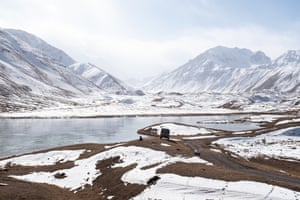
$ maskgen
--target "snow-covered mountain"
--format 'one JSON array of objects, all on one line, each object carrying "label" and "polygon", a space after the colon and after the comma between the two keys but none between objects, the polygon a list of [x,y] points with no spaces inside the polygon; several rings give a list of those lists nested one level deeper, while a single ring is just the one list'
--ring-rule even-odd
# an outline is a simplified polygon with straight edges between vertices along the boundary
[{"label": "snow-covered mountain", "polygon": [[105,91],[110,92],[121,94],[132,94],[134,93],[134,89],[126,85],[125,83],[113,76],[101,69],[94,65],[90,63],[76,63],[69,66],[67,67],[72,70],[77,74],[85,78],[96,85],[99,88]]},{"label": "snow-covered mountain", "polygon": [[241,92],[262,91],[269,90],[281,92],[290,92],[297,91],[298,85],[300,78],[299,74],[300,72],[299,51],[290,51],[283,55],[279,58],[272,62],[262,51],[254,52],[248,49],[230,48],[219,46],[208,50],[182,66],[169,73],[162,75],[156,79],[145,85],[144,89],[154,92],[162,91],[173,92],[219,92],[234,93]]},{"label": "snow-covered mountain", "polygon": [[[254,74],[257,76],[257,81],[255,85],[253,85],[251,89],[255,91],[270,90],[281,92],[290,93],[300,93],[300,50],[290,50],[282,55],[278,58],[270,65],[268,69],[264,70],[264,73],[259,74],[259,73]],[[246,79],[243,80],[246,81]]]},{"label": "snow-covered mountain", "polygon": [[[64,52],[50,45],[38,37],[20,30],[0,29],[0,111],[19,111],[23,109],[36,109],[50,106],[71,105],[85,104],[87,99],[93,102],[93,98],[104,99],[113,99],[117,97],[118,100],[112,102],[130,103],[135,102],[134,98],[126,98],[111,95],[112,94],[137,95],[145,95],[142,91],[136,90],[93,64],[87,63],[78,63]],[[233,48],[219,46],[208,50],[182,66],[169,73],[164,74],[148,83],[144,88],[153,92],[163,91],[170,92],[203,92],[236,93],[272,91],[298,94],[300,90],[300,51],[289,51],[273,61],[262,52],[253,52],[247,49]]]},{"label": "snow-covered mountain", "polygon": [[[7,99],[13,99],[16,97],[22,98],[27,97],[41,96],[45,97],[62,98],[73,96],[79,97],[77,96],[102,93],[104,88],[108,91],[127,93],[128,87],[107,73],[97,68],[98,70],[102,72],[103,79],[100,83],[94,80],[94,77],[89,77],[83,76],[79,73],[75,73],[72,68],[67,66],[76,66],[76,61],[62,51],[50,45],[41,39],[31,34],[20,30],[4,29],[0,29],[0,97]],[[94,65],[93,69],[97,69]]]},{"label": "snow-covered mountain", "polygon": [[191,66],[191,70],[197,68],[197,65],[201,65],[203,66],[210,67],[214,65],[217,66],[225,67],[240,68],[244,68],[253,65],[257,65],[266,64],[270,63],[270,58],[266,56],[263,52],[260,51],[256,52],[251,52],[253,51],[247,49],[233,48],[229,48],[221,46],[217,46],[206,51],[198,56],[187,64]]},{"label": "snow-covered mountain", "polygon": [[7,96],[14,94],[19,96],[32,94],[48,96],[66,96],[78,94],[85,94],[97,90],[97,87],[82,77],[75,75],[65,67],[75,62],[74,60],[62,51],[56,48],[51,46],[42,40],[26,32],[17,30],[6,30],[2,29],[0,32],[0,43],[1,89],[7,91]]}]

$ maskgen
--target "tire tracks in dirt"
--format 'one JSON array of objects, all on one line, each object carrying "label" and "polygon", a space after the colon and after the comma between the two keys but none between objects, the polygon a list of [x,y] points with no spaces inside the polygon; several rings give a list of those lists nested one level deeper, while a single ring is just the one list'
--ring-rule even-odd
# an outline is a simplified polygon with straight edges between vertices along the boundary
[{"label": "tire tracks in dirt", "polygon": [[215,166],[230,170],[233,170],[244,174],[249,176],[249,180],[253,179],[255,176],[254,181],[264,182],[270,184],[277,185],[282,187],[286,187],[295,190],[300,191],[300,177],[290,176],[279,171],[276,171],[269,166],[264,164],[262,164],[255,162],[255,163],[245,160],[242,158],[235,158],[231,156],[225,150],[220,150],[223,152],[217,152],[210,150],[210,147],[202,140],[186,140],[185,143],[188,146],[194,151],[196,155],[198,155],[203,159],[208,161],[214,164]]}]

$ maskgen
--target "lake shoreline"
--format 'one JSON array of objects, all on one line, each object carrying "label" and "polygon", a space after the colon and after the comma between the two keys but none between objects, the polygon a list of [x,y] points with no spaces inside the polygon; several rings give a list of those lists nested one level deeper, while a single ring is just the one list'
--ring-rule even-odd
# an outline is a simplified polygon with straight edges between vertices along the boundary
[{"label": "lake shoreline", "polygon": [[240,112],[236,111],[238,112],[226,112],[206,113],[202,112],[198,113],[192,113],[194,112],[188,113],[169,113],[163,114],[165,113],[149,114],[125,114],[117,115],[119,114],[113,115],[97,115],[79,116],[81,115],[75,116],[1,116],[0,114],[0,119],[77,119],[108,118],[112,118],[133,117],[131,118],[140,117],[166,117],[195,116],[222,116],[243,115],[285,115],[290,114],[294,115],[294,114],[299,112],[297,111],[289,111],[281,112],[283,111],[263,112]]},{"label": "lake shoreline", "polygon": [[[207,197],[230,198],[223,191],[227,190],[228,185],[235,186],[228,192],[237,195],[237,199],[244,199],[249,195],[254,198],[263,197],[282,199],[288,199],[300,196],[300,177],[299,160],[295,160],[260,155],[259,157],[245,158],[227,150],[225,146],[214,142],[222,139],[255,137],[271,132],[292,128],[299,127],[300,123],[297,116],[289,116],[285,115],[257,118],[251,120],[266,120],[260,128],[239,133],[211,129],[207,130],[200,127],[186,125],[186,129],[193,132],[184,131],[186,135],[182,135],[182,129],[177,127],[185,124],[173,123],[166,123],[161,125],[176,128],[181,134],[171,136],[170,140],[160,139],[158,133],[153,134],[152,130],[156,129],[162,124],[156,123],[138,131],[148,137],[136,134],[136,139],[124,142],[112,143],[86,143],[62,146],[4,158],[0,158],[0,199],[73,199],[127,199],[162,198],[160,189],[166,183],[183,197],[192,190],[194,195],[214,195]],[[252,191],[248,191],[240,185],[255,187],[259,189]],[[196,127],[203,132],[191,136]],[[203,185],[191,184],[203,181]],[[220,189],[215,189],[215,185],[221,185]],[[207,186],[208,181],[215,183]],[[7,163],[1,168],[1,162]],[[182,183],[188,183],[183,188]],[[76,176],[84,178],[77,179]],[[74,172],[77,168],[81,169]]]},{"label": "lake shoreline", "polygon": [[[282,161],[274,159],[266,160],[255,159],[250,162],[242,159],[233,159],[224,154],[224,150],[220,147],[213,147],[220,152],[214,151],[207,145],[215,139],[207,139],[190,141],[182,140],[181,137],[173,137],[170,141],[166,140],[161,140],[157,137],[145,138],[141,141],[137,139],[132,141],[112,144],[81,144],[58,147],[40,151],[24,155],[31,155],[44,153],[54,151],[73,150],[86,149],[85,153],[81,155],[79,159],[87,159],[93,157],[98,153],[105,152],[119,148],[147,148],[150,150],[161,151],[173,156],[191,157],[198,156],[207,160],[214,165],[186,163],[177,162],[161,168],[157,172],[157,177],[163,176],[170,173],[186,177],[201,177],[229,181],[239,181],[243,180],[256,181],[288,188],[300,192],[300,176],[295,177],[299,170],[292,172],[297,163]],[[113,168],[112,166],[120,162],[117,157],[110,157],[112,158],[100,162],[97,167],[103,174],[95,179],[92,186],[86,185],[83,189],[79,189],[74,192],[56,186],[40,183],[25,182],[8,177],[11,175],[18,175],[27,174],[31,172],[46,171],[54,171],[58,169],[72,168],[74,162],[58,163],[54,165],[25,167],[17,165],[15,166],[8,166],[0,170],[0,183],[8,185],[0,187],[0,198],[16,198],[22,195],[27,198],[33,198],[37,196],[47,199],[65,199],[69,198],[76,199],[95,199],[95,197],[102,199],[106,199],[110,196],[114,196],[114,199],[129,199],[139,194],[151,186],[151,185],[130,184],[128,183],[124,185],[120,178],[131,168]],[[201,148],[200,155],[196,154],[194,148]],[[108,174],[116,174],[114,179]],[[231,164],[226,164],[226,160],[230,160]],[[285,171],[285,173],[279,173],[279,170]],[[294,183],[299,179],[299,185]],[[221,160],[224,164],[218,164]],[[291,172],[294,176],[288,175]],[[191,170],[186,171],[187,167]],[[42,194],[41,191],[47,191]]]}]

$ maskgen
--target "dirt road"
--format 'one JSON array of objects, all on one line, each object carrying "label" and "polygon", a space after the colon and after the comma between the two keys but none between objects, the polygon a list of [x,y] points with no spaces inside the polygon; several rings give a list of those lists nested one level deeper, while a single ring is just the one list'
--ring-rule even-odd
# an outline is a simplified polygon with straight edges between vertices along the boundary
[{"label": "dirt road", "polygon": [[300,191],[300,177],[298,176],[299,172],[299,163],[286,162],[273,159],[269,160],[259,159],[254,159],[250,161],[236,156],[232,156],[230,153],[223,150],[219,150],[223,153],[216,152],[211,150],[211,147],[207,145],[208,141],[198,140],[188,140],[184,142],[188,146],[193,149],[196,154],[200,154],[201,158],[206,160],[212,163],[216,166],[220,168],[224,169],[224,171],[234,171],[238,174],[242,174],[246,175],[251,180],[258,181],[281,186],[289,188],[295,190]]}]

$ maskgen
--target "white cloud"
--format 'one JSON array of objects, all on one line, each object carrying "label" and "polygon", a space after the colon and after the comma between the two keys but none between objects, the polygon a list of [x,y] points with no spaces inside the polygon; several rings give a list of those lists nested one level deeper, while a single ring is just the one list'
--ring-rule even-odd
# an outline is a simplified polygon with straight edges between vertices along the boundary
[{"label": "white cloud", "polygon": [[[172,15],[180,13],[179,17],[175,17],[175,21],[171,22],[172,16],[168,16],[168,20],[163,23],[153,21],[154,19],[147,21],[152,13],[148,11],[145,16],[141,16],[141,20],[138,24],[144,24],[143,28],[134,26],[134,24],[127,21],[144,14],[140,11],[138,16],[132,14],[130,19],[123,11],[120,2],[108,0],[89,0],[85,1],[53,0],[47,2],[36,0],[13,0],[1,3],[0,12],[0,26],[9,27],[26,30],[44,39],[53,45],[66,51],[78,61],[91,62],[122,79],[134,77],[145,77],[155,75],[167,70],[172,70],[188,61],[209,48],[219,45],[248,48],[255,50],[261,50],[274,59],[288,49],[300,49],[300,40],[298,35],[300,24],[291,24],[289,31],[277,30],[272,30],[256,25],[246,25],[239,27],[226,27],[210,24],[195,24],[196,19],[188,26],[184,26],[179,30],[173,30],[180,17],[189,14],[180,9],[179,1],[175,3],[178,12],[172,11]],[[208,6],[206,1],[202,1],[194,13],[200,13],[203,18],[212,14],[202,9]],[[185,1],[188,5],[192,13],[194,1]],[[188,22],[193,15],[183,19]],[[143,32],[151,29],[154,34]],[[167,15],[162,10],[161,17]],[[172,23],[169,28],[167,22]],[[165,36],[156,37],[161,34]],[[148,8],[144,5],[143,9]],[[163,29],[154,29],[160,27]]]},{"label": "white cloud", "polygon": [[[260,50],[264,51],[268,55],[275,58],[289,49],[298,49],[300,46],[300,39],[291,33],[276,33],[268,31],[261,27],[252,26],[235,29],[216,28],[208,29],[194,29],[189,31],[184,35],[178,37],[171,40],[158,41],[152,40],[139,40],[135,39],[103,35],[90,33],[79,33],[68,39],[71,47],[64,47],[67,49],[74,49],[74,55],[76,54],[77,59],[94,62],[117,76],[127,78],[131,76],[150,76],[168,70],[174,69],[189,60],[193,58],[207,49],[218,45],[222,45],[230,47],[238,47],[249,48],[255,51]],[[75,44],[71,41],[84,41]],[[102,66],[107,64],[108,66]]]}]

